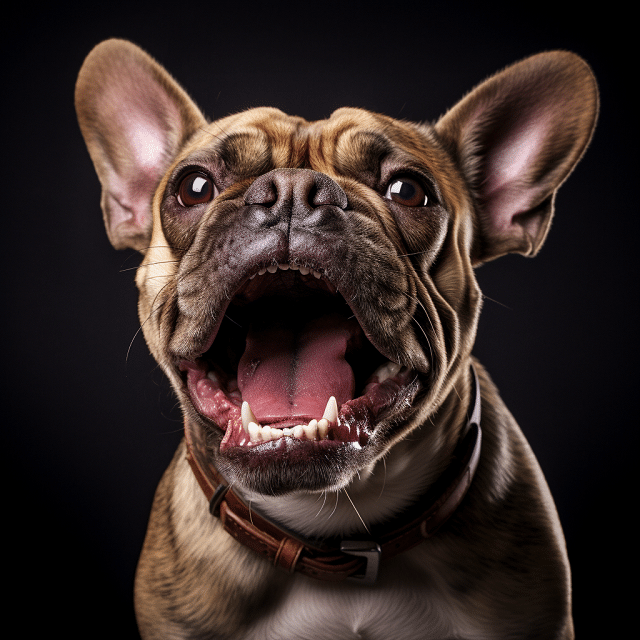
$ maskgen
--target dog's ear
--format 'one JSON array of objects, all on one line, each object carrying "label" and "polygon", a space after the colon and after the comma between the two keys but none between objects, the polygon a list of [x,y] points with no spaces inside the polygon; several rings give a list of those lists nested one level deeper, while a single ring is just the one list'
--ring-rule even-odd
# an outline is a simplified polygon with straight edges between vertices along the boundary
[{"label": "dog's ear", "polygon": [[148,247],[151,235],[153,194],[161,178],[180,147],[197,128],[205,123],[204,117],[184,91],[157,62],[136,46],[126,41],[113,39],[101,43],[90,52],[82,67],[76,84],[75,101],[79,124],[102,186],[102,209],[109,239],[116,248],[134,248],[141,251]]},{"label": "dog's ear", "polygon": [[570,52],[555,51],[538,54],[513,65],[491,77],[473,90],[436,123],[436,130],[457,161],[469,185],[478,209],[477,231],[472,254],[473,264],[479,264],[509,252],[535,255],[544,241],[552,218],[555,193],[581,157],[591,138],[598,112],[598,94],[596,82],[590,68],[581,58]]}]

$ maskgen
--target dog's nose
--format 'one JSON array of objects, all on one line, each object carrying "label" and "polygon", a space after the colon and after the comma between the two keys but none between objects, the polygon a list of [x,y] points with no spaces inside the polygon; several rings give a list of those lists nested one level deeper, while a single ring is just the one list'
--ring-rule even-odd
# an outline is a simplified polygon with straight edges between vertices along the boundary
[{"label": "dog's nose", "polygon": [[325,174],[307,169],[282,168],[273,170],[257,178],[245,193],[245,204],[251,208],[255,221],[262,226],[270,227],[290,218],[305,218],[307,223],[321,224],[323,218],[337,208],[342,210],[346,209],[348,204],[345,192],[335,181]]}]

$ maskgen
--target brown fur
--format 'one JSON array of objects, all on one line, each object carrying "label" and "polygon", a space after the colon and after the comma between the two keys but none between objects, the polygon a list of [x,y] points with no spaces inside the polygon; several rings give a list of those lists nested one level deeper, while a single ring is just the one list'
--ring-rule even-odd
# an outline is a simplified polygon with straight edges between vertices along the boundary
[{"label": "brown fur", "polygon": [[[482,299],[472,268],[510,251],[533,256],[543,243],[551,222],[555,192],[572,170],[589,142],[597,114],[597,88],[587,64],[572,53],[552,52],[528,58],[483,82],[434,125],[407,123],[358,109],[341,108],[324,121],[309,122],[270,108],[254,109],[208,123],[184,92],[156,62],[129,42],[113,40],[100,44],[88,57],[77,80],[76,103],[80,125],[103,188],[102,204],[109,238],[116,248],[135,247],[145,256],[137,275],[140,320],[149,348],[175,387],[187,422],[207,435],[213,463],[237,489],[274,516],[289,517],[304,535],[324,531],[347,537],[362,535],[368,525],[388,521],[425,491],[447,466],[465,422],[472,390],[469,366]],[[533,453],[483,368],[476,362],[482,393],[482,454],[475,479],[460,508],[439,534],[383,566],[375,587],[317,582],[300,575],[286,576],[232,539],[212,515],[187,463],[183,443],[159,485],[136,578],[136,613],[144,640],[179,638],[503,638],[572,638],[570,576],[564,542],[554,505]],[[304,454],[262,455],[260,447],[220,450],[224,426],[214,424],[195,405],[179,362],[196,360],[235,295],[259,268],[286,261],[318,270],[346,300],[368,338],[385,358],[411,372],[397,401],[373,426],[366,445],[318,455],[308,446]],[[174,194],[187,169],[195,165],[208,172],[220,193],[210,203],[184,208]],[[390,181],[410,174],[427,184],[428,204],[410,207],[385,196]],[[347,197],[348,205],[314,209],[313,224],[300,190],[304,185]],[[257,222],[256,211],[273,217],[272,223]],[[284,221],[289,227],[285,235],[275,233]],[[265,204],[276,190],[278,202]]]}]

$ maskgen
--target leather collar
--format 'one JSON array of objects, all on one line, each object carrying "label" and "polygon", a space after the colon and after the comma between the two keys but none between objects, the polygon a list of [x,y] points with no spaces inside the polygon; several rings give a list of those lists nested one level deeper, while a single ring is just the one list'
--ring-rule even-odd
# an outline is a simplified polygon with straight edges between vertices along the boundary
[{"label": "leather collar", "polygon": [[313,578],[334,581],[350,579],[372,584],[376,579],[380,562],[412,548],[436,533],[455,511],[466,494],[475,472],[480,455],[481,443],[480,413],[481,399],[478,377],[472,364],[471,370],[474,387],[473,409],[448,468],[413,508],[395,519],[374,530],[371,539],[335,539],[319,541],[304,539],[276,524],[245,504],[211,463],[206,451],[201,433],[185,421],[185,434],[188,461],[209,503],[212,515],[219,518],[226,531],[242,544],[252,549],[288,572],[298,571]]}]

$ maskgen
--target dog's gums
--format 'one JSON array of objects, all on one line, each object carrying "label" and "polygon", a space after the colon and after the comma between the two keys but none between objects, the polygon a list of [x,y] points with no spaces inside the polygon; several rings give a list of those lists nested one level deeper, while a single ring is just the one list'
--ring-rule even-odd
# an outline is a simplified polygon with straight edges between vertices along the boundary
[{"label": "dog's gums", "polygon": [[[358,448],[366,444],[381,416],[398,402],[412,377],[410,369],[389,361],[374,349],[347,305],[328,280],[319,271],[292,263],[269,265],[252,274],[230,304],[220,328],[207,344],[206,352],[194,360],[181,360],[179,364],[191,402],[200,415],[225,432],[220,447],[221,452],[233,447],[252,448],[265,444],[284,451],[295,443],[311,441],[324,448],[347,443]],[[357,353],[357,365],[352,357]]]}]

